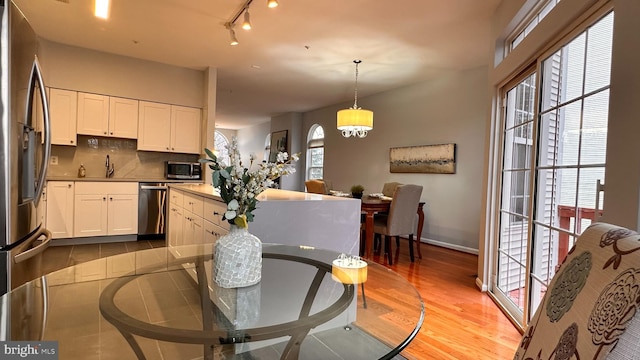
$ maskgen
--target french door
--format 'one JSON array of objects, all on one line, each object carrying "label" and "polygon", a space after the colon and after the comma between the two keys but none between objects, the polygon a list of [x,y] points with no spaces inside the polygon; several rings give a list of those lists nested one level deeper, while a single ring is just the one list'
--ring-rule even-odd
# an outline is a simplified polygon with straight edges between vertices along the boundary
[{"label": "french door", "polygon": [[567,42],[538,59],[537,64],[502,88],[502,114],[500,184],[501,189],[497,201],[499,208],[495,221],[497,226],[491,291],[513,318],[524,327],[537,308],[551,279],[579,234],[602,214],[606,160],[610,64],[613,29],[613,12],[609,12]]}]

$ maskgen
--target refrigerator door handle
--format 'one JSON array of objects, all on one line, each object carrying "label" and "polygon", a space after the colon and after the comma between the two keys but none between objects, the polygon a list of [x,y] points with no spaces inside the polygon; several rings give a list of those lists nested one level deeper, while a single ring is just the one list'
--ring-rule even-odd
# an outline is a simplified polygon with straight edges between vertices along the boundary
[{"label": "refrigerator door handle", "polygon": [[39,245],[26,251],[19,253],[15,255],[13,260],[16,264],[27,260],[43,252],[49,246],[52,239],[52,235],[50,231],[44,228],[42,228],[28,239],[25,241],[23,246],[26,248],[30,246],[33,242],[39,238],[40,236],[45,235],[46,239]]},{"label": "refrigerator door handle", "polygon": [[[49,112],[48,100],[47,96],[41,68],[37,55],[36,55],[34,59],[29,82],[28,97],[29,101],[28,104],[30,104],[33,98],[34,87],[35,81],[37,81],[42,101],[44,126],[43,133],[45,142],[44,147],[44,152],[38,180],[37,180],[34,198],[34,203],[37,207],[39,203],[45,183],[50,155],[51,143],[51,128]],[[32,111],[27,111],[27,114],[33,115]]]}]

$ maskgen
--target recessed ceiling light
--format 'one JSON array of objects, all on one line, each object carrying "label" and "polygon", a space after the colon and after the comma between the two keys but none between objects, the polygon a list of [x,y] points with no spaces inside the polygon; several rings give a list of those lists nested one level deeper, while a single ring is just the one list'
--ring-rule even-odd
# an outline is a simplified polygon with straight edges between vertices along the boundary
[{"label": "recessed ceiling light", "polygon": [[251,65],[251,68],[257,69],[261,69],[261,66],[257,65]]},{"label": "recessed ceiling light", "polygon": [[110,0],[93,0],[95,1],[94,8],[94,14],[96,17],[104,19],[108,19],[109,17],[110,4]]}]

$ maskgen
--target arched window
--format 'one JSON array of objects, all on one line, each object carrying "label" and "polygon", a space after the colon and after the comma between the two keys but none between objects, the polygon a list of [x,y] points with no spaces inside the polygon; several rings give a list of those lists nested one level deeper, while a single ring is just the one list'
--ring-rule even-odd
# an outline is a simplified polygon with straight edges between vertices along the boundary
[{"label": "arched window", "polygon": [[268,162],[269,160],[270,151],[271,147],[271,134],[267,134],[266,136],[265,143],[265,148],[263,156],[263,160]]},{"label": "arched window", "polygon": [[229,144],[229,140],[220,132],[216,130],[214,137],[214,154],[217,156],[219,160],[227,165],[229,165],[230,160],[228,150],[227,148]]},{"label": "arched window", "polygon": [[311,127],[308,135],[307,150],[307,179],[319,179],[323,178],[324,147],[324,131],[321,125],[316,124]]}]

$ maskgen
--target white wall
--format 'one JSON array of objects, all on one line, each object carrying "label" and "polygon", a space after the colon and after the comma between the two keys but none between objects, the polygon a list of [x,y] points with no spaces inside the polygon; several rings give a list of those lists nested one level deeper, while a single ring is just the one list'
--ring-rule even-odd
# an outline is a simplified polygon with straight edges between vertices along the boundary
[{"label": "white wall", "polygon": [[[271,118],[271,133],[283,130],[287,130],[287,140],[288,146],[287,150],[288,154],[300,153],[305,147],[301,145],[300,140],[302,137],[302,113],[286,113]],[[296,172],[281,178],[280,184],[281,188],[287,190],[304,191],[304,178],[305,174],[302,161],[295,164]]]},{"label": "white wall", "polygon": [[[358,183],[365,187],[365,193],[376,193],[382,190],[383,183],[393,181],[423,185],[422,199],[425,203],[425,221],[422,239],[446,246],[470,252],[477,252],[480,215],[481,188],[485,126],[485,118],[487,111],[487,67],[483,67],[461,72],[444,72],[438,77],[430,81],[364,98],[359,99],[359,106],[374,111],[374,128],[366,138],[343,138],[336,128],[336,111],[352,105],[346,103],[304,113],[304,118],[301,143],[306,142],[306,134],[315,122],[325,128],[325,178],[332,181],[334,189],[348,191],[351,185]],[[401,174],[389,172],[389,148],[435,144],[452,143],[457,144],[457,165],[456,174]]]},{"label": "white wall", "polygon": [[205,107],[206,78],[203,71],[189,69],[76,47],[53,42],[41,39],[41,53],[43,69],[47,86],[66,89],[180,105],[201,108]]},{"label": "white wall", "polygon": [[243,163],[244,162],[248,161],[250,153],[254,153],[256,156],[258,161],[262,161],[264,159],[265,145],[265,140],[268,134],[270,134],[270,123],[266,122],[255,126],[237,130],[237,134],[239,150],[242,156]]}]

